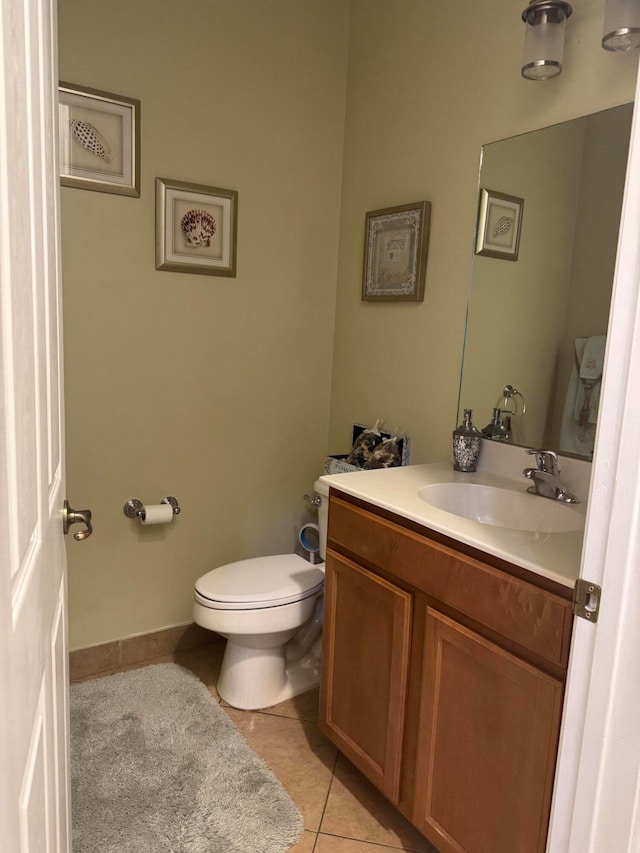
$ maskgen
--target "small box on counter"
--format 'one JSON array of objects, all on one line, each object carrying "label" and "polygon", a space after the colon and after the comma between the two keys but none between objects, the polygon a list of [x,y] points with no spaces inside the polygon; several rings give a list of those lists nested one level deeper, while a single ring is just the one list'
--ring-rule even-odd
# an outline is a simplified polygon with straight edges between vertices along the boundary
[{"label": "small box on counter", "polygon": [[359,424],[354,424],[352,430],[352,445],[350,453],[330,455],[326,457],[324,465],[324,473],[329,474],[346,473],[379,468],[404,466],[409,464],[410,441],[409,436],[394,434],[377,426],[369,427]]}]

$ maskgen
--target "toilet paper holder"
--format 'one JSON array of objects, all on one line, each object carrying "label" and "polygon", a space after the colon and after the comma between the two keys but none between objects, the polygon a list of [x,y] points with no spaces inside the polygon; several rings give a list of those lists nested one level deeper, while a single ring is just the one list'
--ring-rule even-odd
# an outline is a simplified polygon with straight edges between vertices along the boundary
[{"label": "toilet paper holder", "polygon": [[[129,518],[144,518],[145,514],[145,506],[139,499],[131,498],[125,502],[123,509],[124,515]],[[170,496],[164,496],[160,502],[162,504],[167,504],[171,506],[174,515],[180,514],[181,510],[177,498]]]}]

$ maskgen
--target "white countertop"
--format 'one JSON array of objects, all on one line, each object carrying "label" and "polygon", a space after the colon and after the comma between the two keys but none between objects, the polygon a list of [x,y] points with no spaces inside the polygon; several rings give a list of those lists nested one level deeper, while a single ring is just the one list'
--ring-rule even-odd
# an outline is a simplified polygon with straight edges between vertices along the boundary
[{"label": "white countertop", "polygon": [[[510,478],[483,469],[471,474],[455,472],[450,463],[437,463],[321,476],[321,481],[335,489],[389,511],[449,537],[571,588],[579,574],[583,537],[583,530],[573,532],[551,533],[520,531],[474,521],[436,508],[419,497],[418,491],[421,487],[436,483],[472,483],[520,490],[526,494],[527,481]],[[586,515],[586,502],[575,507],[558,506],[559,512],[566,509]],[[532,494],[531,501],[550,500]]]}]

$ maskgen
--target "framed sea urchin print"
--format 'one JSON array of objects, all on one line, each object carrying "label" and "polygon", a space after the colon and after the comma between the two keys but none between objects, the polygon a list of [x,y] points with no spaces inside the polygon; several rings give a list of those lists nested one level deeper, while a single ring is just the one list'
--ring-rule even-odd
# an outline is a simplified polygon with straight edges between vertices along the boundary
[{"label": "framed sea urchin print", "polygon": [[59,85],[59,139],[61,183],[65,186],[138,197],[140,193],[140,101],[130,98],[62,82]]},{"label": "framed sea urchin print", "polygon": [[480,195],[476,240],[476,254],[513,261],[518,258],[524,199],[481,188]]},{"label": "framed sea urchin print", "polygon": [[156,178],[156,269],[161,270],[236,277],[237,220],[238,191],[196,184]]}]

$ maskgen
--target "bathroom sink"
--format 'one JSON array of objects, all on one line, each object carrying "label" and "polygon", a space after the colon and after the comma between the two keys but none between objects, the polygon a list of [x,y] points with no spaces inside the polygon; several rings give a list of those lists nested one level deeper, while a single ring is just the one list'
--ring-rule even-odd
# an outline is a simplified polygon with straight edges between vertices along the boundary
[{"label": "bathroom sink", "polygon": [[485,524],[521,531],[544,533],[564,533],[582,530],[584,525],[584,511],[578,507],[531,494],[525,491],[479,484],[454,482],[450,483],[438,483],[422,487],[418,491],[418,496],[427,503],[437,508],[457,516]]}]

